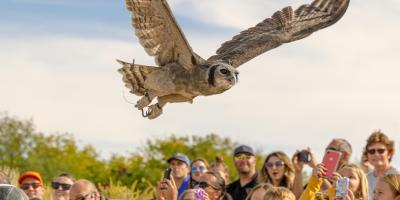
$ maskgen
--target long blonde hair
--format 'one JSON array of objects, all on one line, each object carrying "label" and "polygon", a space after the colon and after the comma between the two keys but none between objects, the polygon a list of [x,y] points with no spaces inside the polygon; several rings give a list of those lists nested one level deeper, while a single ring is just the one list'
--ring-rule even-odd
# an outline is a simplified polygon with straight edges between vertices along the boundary
[{"label": "long blonde hair", "polygon": [[288,156],[283,152],[279,151],[275,151],[277,152],[273,152],[268,155],[267,156],[262,167],[260,171],[259,179],[259,183],[265,182],[270,183],[272,184],[272,180],[268,173],[266,167],[265,169],[265,164],[270,158],[274,156],[283,161],[285,165],[285,170],[283,178],[279,186],[285,187],[291,189],[292,189],[294,184],[295,172],[294,167]]},{"label": "long blonde hair", "polygon": [[345,168],[346,167],[353,169],[356,173],[360,181],[360,186],[359,184],[358,190],[354,195],[356,199],[360,199],[360,198],[364,200],[368,199],[368,184],[366,176],[364,172],[358,165],[354,164],[345,164],[341,169]]}]

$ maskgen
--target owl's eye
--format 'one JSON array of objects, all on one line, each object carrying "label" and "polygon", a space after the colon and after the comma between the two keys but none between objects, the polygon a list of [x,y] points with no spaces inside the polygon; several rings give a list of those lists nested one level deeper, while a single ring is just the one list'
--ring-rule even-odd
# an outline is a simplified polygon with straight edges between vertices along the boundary
[{"label": "owl's eye", "polygon": [[219,71],[223,74],[228,74],[230,72],[226,69],[222,69]]}]

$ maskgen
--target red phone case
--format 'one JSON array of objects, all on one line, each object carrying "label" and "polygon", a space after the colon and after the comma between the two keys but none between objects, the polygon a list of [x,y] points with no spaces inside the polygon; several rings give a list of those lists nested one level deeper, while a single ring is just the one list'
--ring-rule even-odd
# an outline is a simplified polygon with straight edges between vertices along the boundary
[{"label": "red phone case", "polygon": [[325,154],[322,162],[325,166],[327,170],[326,173],[325,177],[331,177],[336,170],[338,166],[339,161],[342,153],[338,151],[328,150]]}]

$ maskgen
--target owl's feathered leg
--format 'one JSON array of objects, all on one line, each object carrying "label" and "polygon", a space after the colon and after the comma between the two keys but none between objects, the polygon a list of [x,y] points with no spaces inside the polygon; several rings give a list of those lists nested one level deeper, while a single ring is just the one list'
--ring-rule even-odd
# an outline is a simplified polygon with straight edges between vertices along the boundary
[{"label": "owl's feathered leg", "polygon": [[146,93],[140,100],[139,99],[135,105],[135,107],[139,109],[139,110],[143,110],[144,107],[148,106],[151,102],[156,96],[157,95],[155,95],[150,92],[151,93]]},{"label": "owl's feathered leg", "polygon": [[183,97],[185,96],[174,94],[170,95],[167,95],[159,97],[158,98],[158,103],[152,105],[148,107],[148,112],[147,110],[146,114],[149,119],[153,119],[161,115],[162,113],[162,108],[168,103],[187,102],[192,103],[193,98]]}]

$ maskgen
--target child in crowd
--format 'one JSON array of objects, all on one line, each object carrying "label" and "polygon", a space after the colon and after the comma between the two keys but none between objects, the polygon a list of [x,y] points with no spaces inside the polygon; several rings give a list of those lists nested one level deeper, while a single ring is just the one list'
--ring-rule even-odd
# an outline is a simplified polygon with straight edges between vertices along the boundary
[{"label": "child in crowd", "polygon": [[263,200],[296,200],[295,196],[288,188],[282,187],[270,187],[266,192]]},{"label": "child in crowd", "polygon": [[[345,164],[339,171],[334,173],[334,174],[329,180],[333,183],[333,187],[329,188],[327,192],[329,199],[334,199],[336,188],[336,181],[340,178],[344,177],[348,177],[350,182],[349,183],[349,190],[348,195],[351,196],[351,199],[360,200],[364,200],[368,199],[368,185],[365,174],[361,168],[356,165],[352,164]],[[316,199],[316,194],[324,194],[319,192],[323,180],[322,180],[325,175],[326,169],[322,163],[317,165],[317,167],[313,169],[312,175],[309,181],[306,189],[301,196],[299,200],[312,200]],[[324,195],[319,195],[320,200]]]}]

